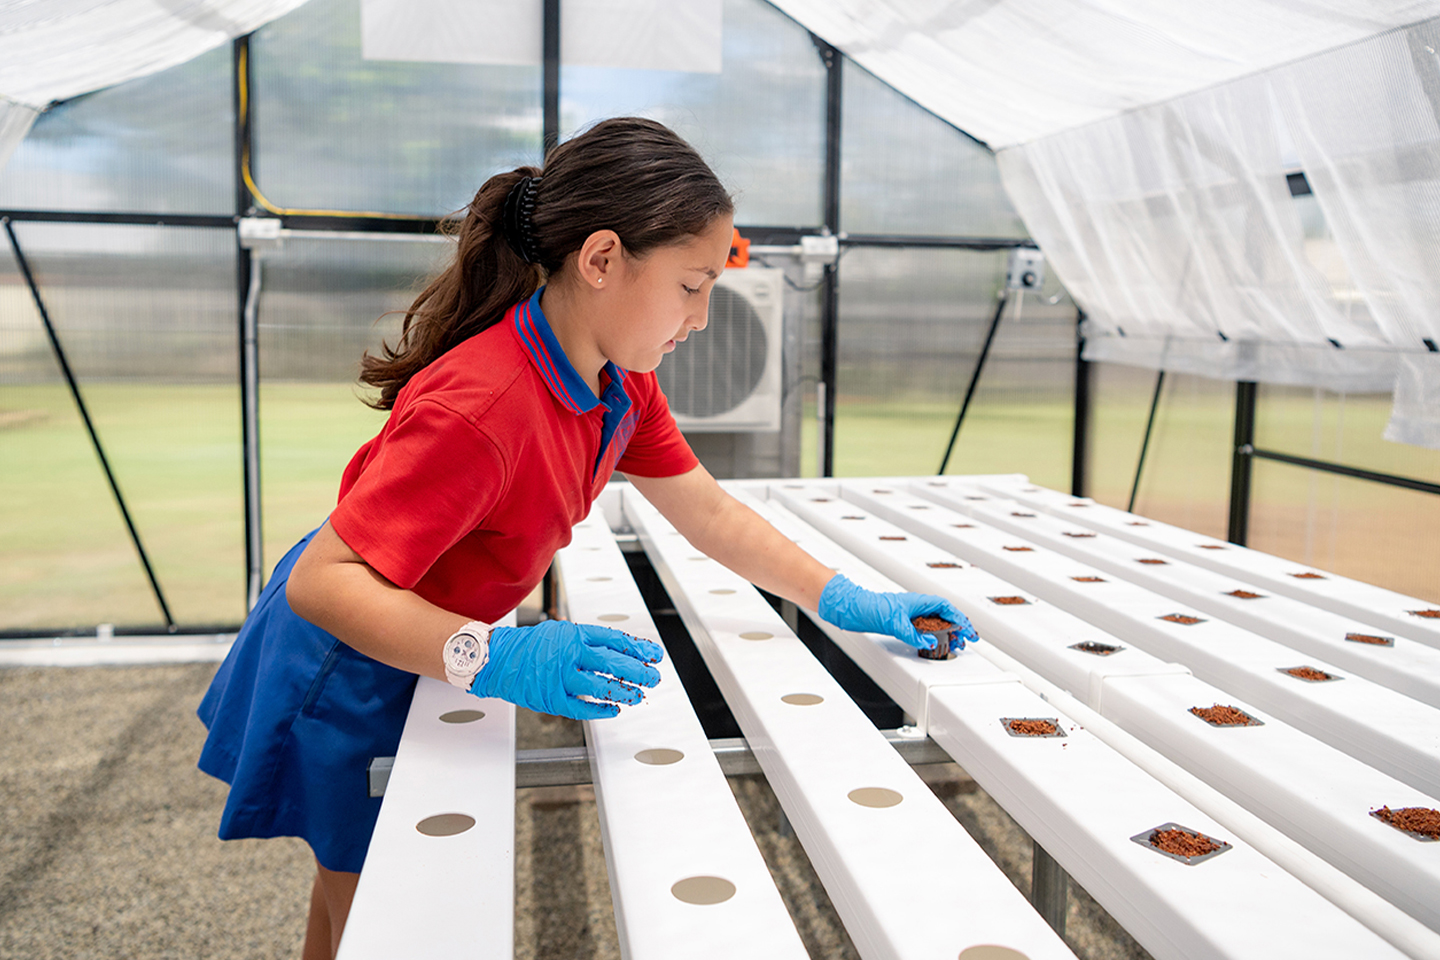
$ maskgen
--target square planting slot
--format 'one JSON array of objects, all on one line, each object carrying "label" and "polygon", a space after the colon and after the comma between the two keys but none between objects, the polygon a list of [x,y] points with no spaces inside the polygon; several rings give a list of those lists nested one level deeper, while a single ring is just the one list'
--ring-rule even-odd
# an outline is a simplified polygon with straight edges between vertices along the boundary
[{"label": "square planting slot", "polygon": [[1189,828],[1170,822],[1135,835],[1131,840],[1188,865],[1195,865],[1231,849],[1231,844],[1205,835]]},{"label": "square planting slot", "polygon": [[1440,609],[1423,609],[1421,610],[1416,610],[1406,611],[1411,615],[1428,619],[1440,619]]},{"label": "square planting slot", "polygon": [[970,496],[968,495],[964,497],[966,500],[975,501],[983,501],[989,499],[984,496]]},{"label": "square planting slot", "polygon": [[878,538],[883,541],[903,541],[909,539],[905,536],[889,536],[883,535]]},{"label": "square planting slot", "polygon": [[1014,517],[1025,518],[1034,518],[1036,514],[1027,512],[1017,511],[1012,511],[1010,515]]},{"label": "square planting slot", "polygon": [[1068,507],[1077,508],[1085,508],[1091,505],[1088,503],[1077,502],[1067,504]]},{"label": "square planting slot", "polygon": [[1227,549],[1225,546],[1216,544],[1199,544],[1197,545],[1200,549],[1215,550],[1222,550]]},{"label": "square planting slot", "polygon": [[1085,576],[1072,576],[1071,579],[1077,582],[1088,583],[1093,583],[1106,582],[1102,577],[1087,575]]},{"label": "square planting slot", "polygon": [[1207,622],[1204,618],[1178,613],[1171,613],[1157,618],[1162,620],[1184,625],[1194,625],[1200,623]]},{"label": "square planting slot", "polygon": [[957,569],[961,568],[961,564],[952,562],[930,562],[926,565],[931,568],[940,569]]},{"label": "square planting slot", "polygon": [[1254,592],[1242,589],[1236,589],[1231,591],[1226,592],[1225,595],[1247,600],[1264,598],[1265,596]]},{"label": "square planting slot", "polygon": [[1289,668],[1276,668],[1279,672],[1307,682],[1324,682],[1345,679],[1341,676],[1328,673],[1306,665]]},{"label": "square planting slot", "polygon": [[1352,642],[1375,646],[1393,647],[1395,642],[1394,637],[1389,637],[1352,632],[1345,635],[1346,640]]},{"label": "square planting slot", "polygon": [[1264,725],[1262,721],[1231,705],[1221,705],[1217,703],[1209,707],[1191,707],[1189,712],[1215,727],[1252,726]]},{"label": "square planting slot", "polygon": [[867,518],[862,515],[845,515],[840,518],[843,520],[863,520]]},{"label": "square planting slot", "polygon": [[916,504],[911,506],[910,504],[909,509],[916,510],[927,510],[931,508],[927,505]]},{"label": "square planting slot", "polygon": [[1289,575],[1297,579],[1316,580],[1321,580],[1326,579],[1323,575],[1313,572],[1301,572],[1299,573],[1292,573]]},{"label": "square planting slot", "polygon": [[1022,738],[1064,738],[1067,734],[1059,727],[1058,718],[1001,718],[1001,723],[1008,734],[1013,737]]},{"label": "square planting slot", "polygon": [[1150,565],[1164,565],[1169,562],[1159,558],[1136,558],[1138,563]]},{"label": "square planting slot", "polygon": [[1380,809],[1370,810],[1370,815],[1418,840],[1427,841],[1440,840],[1440,810],[1420,807],[1392,808],[1383,805]]},{"label": "square planting slot", "polygon": [[1003,549],[1010,552],[1032,552],[1033,548],[1026,546],[1004,546]]},{"label": "square planting slot", "polygon": [[998,596],[987,598],[992,602],[1001,605],[1022,605],[1030,603],[1025,598],[1018,596]]},{"label": "square planting slot", "polygon": [[966,523],[955,523],[950,526],[961,529],[970,529],[974,528],[974,524]]},{"label": "square planting slot", "polygon": [[1096,533],[1088,532],[1071,532],[1067,531],[1062,534],[1072,538],[1093,538]]},{"label": "square planting slot", "polygon": [[1126,648],[1116,645],[1110,645],[1092,641],[1087,641],[1070,645],[1070,648],[1085,653],[1100,656],[1109,656]]},{"label": "square planting slot", "polygon": [[1126,525],[1137,526],[1149,526],[1150,524],[1144,521],[1129,521]]},{"label": "square planting slot", "polygon": [[830,502],[831,498],[823,497],[815,497],[810,501],[820,503]]},{"label": "square planting slot", "polygon": [[892,491],[888,489],[873,489],[871,493],[884,495],[892,493]]}]

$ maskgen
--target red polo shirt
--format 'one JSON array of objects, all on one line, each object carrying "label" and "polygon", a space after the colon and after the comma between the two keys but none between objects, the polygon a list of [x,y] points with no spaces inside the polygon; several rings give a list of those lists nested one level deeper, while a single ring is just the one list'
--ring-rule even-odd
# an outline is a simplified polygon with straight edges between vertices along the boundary
[{"label": "red polo shirt", "polygon": [[384,577],[445,609],[490,623],[514,608],[542,578],[556,551],[570,543],[572,525],[582,521],[614,470],[652,477],[680,475],[699,463],[675,423],[653,373],[632,374],[607,363],[602,374],[602,396],[598,398],[567,360],[541,311],[539,293],[512,308],[502,322],[460,344],[418,373],[400,392],[384,429],[356,453],[343,475],[338,505],[328,520],[341,538]]}]

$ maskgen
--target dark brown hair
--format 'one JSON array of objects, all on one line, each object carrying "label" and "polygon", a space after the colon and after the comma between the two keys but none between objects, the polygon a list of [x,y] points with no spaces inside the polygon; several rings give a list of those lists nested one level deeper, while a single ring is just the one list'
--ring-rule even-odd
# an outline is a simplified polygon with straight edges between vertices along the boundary
[{"label": "dark brown hair", "polygon": [[[719,216],[734,213],[732,200],[708,165],[684,140],[659,122],[638,118],[616,118],[602,122],[552,150],[543,170],[526,166],[487,179],[451,231],[458,242],[454,258],[407,309],[397,346],[382,344],[381,355],[364,354],[360,381],[381,390],[378,398],[367,402],[378,409],[391,409],[400,390],[415,374],[450,349],[501,320],[510,306],[532,295],[596,230],[613,229],[630,255],[641,256],[658,247],[678,243],[703,232]],[[505,238],[502,213],[510,190],[526,177],[542,177],[535,185],[535,202],[528,232],[536,263],[527,263]]]}]

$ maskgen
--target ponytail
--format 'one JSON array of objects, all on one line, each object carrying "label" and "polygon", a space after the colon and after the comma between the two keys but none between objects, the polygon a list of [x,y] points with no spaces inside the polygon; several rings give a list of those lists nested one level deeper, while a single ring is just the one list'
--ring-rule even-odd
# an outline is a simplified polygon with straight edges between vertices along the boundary
[{"label": "ponytail", "polygon": [[380,356],[363,355],[360,381],[381,391],[369,404],[378,409],[392,409],[399,392],[417,372],[460,343],[498,323],[512,305],[533,295],[596,230],[616,231],[627,253],[636,257],[702,233],[717,217],[733,213],[733,202],[711,170],[687,143],[660,123],[635,117],[606,120],[553,150],[543,171],[527,166],[489,178],[451,231],[458,241],[453,261],[406,310],[397,346],[382,344]]}]

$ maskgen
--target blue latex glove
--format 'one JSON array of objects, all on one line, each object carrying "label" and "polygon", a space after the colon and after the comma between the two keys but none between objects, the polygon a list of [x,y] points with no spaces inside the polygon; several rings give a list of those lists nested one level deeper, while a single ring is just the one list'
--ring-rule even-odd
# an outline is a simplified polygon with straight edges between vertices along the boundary
[{"label": "blue latex glove", "polygon": [[838,573],[826,585],[819,600],[818,613],[826,621],[847,630],[887,634],[919,649],[934,649],[937,639],[934,635],[917,631],[911,622],[912,618],[920,616],[937,616],[955,625],[951,650],[963,649],[967,641],[974,642],[979,639],[969,620],[947,601],[938,596],[913,593],[879,593],[862,588]]},{"label": "blue latex glove", "polygon": [[[491,632],[488,662],[477,675],[470,692],[480,697],[496,697],[541,713],[583,720],[617,716],[620,704],[637,705],[644,696],[638,686],[654,687],[661,677],[652,665],[663,658],[663,647],[610,628],[553,620],[528,627],[497,627]],[[583,695],[602,702],[580,700]]]}]

